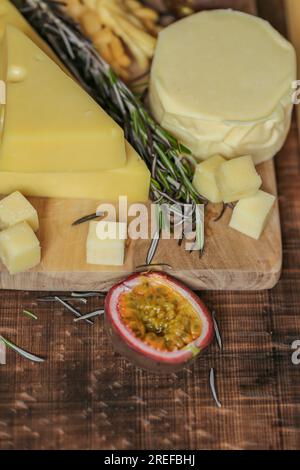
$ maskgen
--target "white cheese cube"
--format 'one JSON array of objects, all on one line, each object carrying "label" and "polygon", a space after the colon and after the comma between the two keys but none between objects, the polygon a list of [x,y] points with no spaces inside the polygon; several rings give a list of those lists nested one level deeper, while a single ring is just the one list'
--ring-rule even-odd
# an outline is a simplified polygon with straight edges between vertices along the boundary
[{"label": "white cheese cube", "polygon": [[34,231],[37,231],[39,227],[39,223],[37,211],[35,209],[29,202],[20,192],[16,191],[0,201],[0,229],[2,230],[19,223],[25,221],[31,226]]},{"label": "white cheese cube", "polygon": [[259,239],[266,225],[270,213],[276,199],[274,196],[263,191],[259,190],[254,196],[240,200],[234,208],[230,223],[230,227],[246,235],[255,239]]},{"label": "white cheese cube", "polygon": [[222,202],[222,196],[217,185],[216,178],[216,169],[226,160],[220,155],[216,155],[197,165],[194,176],[193,180],[193,184],[197,191],[208,200],[213,203],[218,203]]},{"label": "white cheese cube", "polygon": [[106,221],[92,221],[89,225],[89,231],[87,241],[87,263],[90,264],[100,265],[119,266],[124,265],[125,251],[125,244],[127,232],[127,228],[126,223],[121,223]]},{"label": "white cheese cube", "polygon": [[243,156],[224,162],[218,167],[216,175],[217,184],[222,195],[223,201],[227,203],[233,202],[254,195],[262,185],[262,181],[256,170],[251,156]]},{"label": "white cheese cube", "polygon": [[34,232],[27,222],[21,222],[0,232],[0,258],[11,274],[14,274],[25,271],[39,264],[41,259],[41,250],[39,241]]}]

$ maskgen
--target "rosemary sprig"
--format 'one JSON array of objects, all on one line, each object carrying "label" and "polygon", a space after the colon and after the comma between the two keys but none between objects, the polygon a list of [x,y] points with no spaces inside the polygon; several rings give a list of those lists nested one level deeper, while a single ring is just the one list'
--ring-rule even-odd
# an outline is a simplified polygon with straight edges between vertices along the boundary
[{"label": "rosemary sprig", "polygon": [[0,334],[0,339],[5,345],[19,354],[23,357],[31,361],[36,362],[40,362],[38,363],[44,362],[44,359],[36,356],[22,349],[10,341],[5,338],[1,335]]},{"label": "rosemary sprig", "polygon": [[50,44],[64,64],[93,98],[106,110],[111,117],[123,127],[125,136],[145,161],[152,173],[150,196],[155,203],[166,203],[175,202],[179,204],[191,204],[193,209],[191,213],[192,221],[196,220],[196,205],[206,202],[192,185],[193,166],[189,158],[183,158],[191,153],[187,148],[179,143],[177,139],[155,122],[142,103],[116,75],[109,66],[100,56],[92,44],[82,33],[76,23],[68,17],[62,8],[62,3],[54,0],[13,0],[16,5],[41,36]]}]

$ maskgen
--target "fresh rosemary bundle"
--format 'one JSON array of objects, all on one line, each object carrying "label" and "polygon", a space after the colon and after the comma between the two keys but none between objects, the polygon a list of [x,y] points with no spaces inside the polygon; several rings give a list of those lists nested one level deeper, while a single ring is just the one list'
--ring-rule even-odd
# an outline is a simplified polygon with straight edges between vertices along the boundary
[{"label": "fresh rosemary bundle", "polygon": [[99,55],[91,43],[82,33],[77,25],[66,14],[63,9],[64,1],[52,0],[12,0],[38,32],[51,46],[65,65],[87,91],[108,113],[111,117],[123,127],[126,139],[130,142],[144,160],[151,171],[151,181],[150,198],[157,204],[167,203],[179,206],[191,205],[191,212],[192,224],[196,230],[196,246],[202,251],[204,244],[204,238],[203,221],[199,222],[197,205],[206,202],[197,192],[191,183],[194,171],[194,162],[190,151],[154,121],[139,98],[131,92],[128,88],[114,73],[108,65]]}]

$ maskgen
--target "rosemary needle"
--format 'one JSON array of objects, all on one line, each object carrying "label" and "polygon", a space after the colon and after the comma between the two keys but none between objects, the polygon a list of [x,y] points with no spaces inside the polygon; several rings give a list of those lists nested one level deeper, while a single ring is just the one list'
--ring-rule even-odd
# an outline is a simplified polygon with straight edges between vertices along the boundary
[{"label": "rosemary needle", "polygon": [[30,311],[28,310],[23,310],[23,314],[31,318],[31,319],[38,320],[38,317]]},{"label": "rosemary needle", "polygon": [[104,310],[102,308],[101,310],[97,310],[86,314],[79,317],[75,319],[74,318],[74,322],[77,322],[91,318],[102,315],[104,314]]},{"label": "rosemary needle", "polygon": [[102,292],[72,292],[71,294],[71,298],[76,299],[80,298],[84,298],[86,301],[86,298],[95,297],[105,297],[106,294]]},{"label": "rosemary needle", "polygon": [[153,259],[157,250],[160,239],[160,236],[155,236],[151,241],[151,242],[147,255],[146,259],[146,263],[147,265],[151,265]]},{"label": "rosemary needle", "polygon": [[[62,297],[60,297],[60,299],[66,301],[70,301],[70,300],[79,302],[85,304],[87,303],[87,299],[82,297],[64,296]],[[46,297],[38,298],[37,301],[40,302],[53,302],[58,300],[54,297],[56,296],[48,296]]]},{"label": "rosemary needle", "polygon": [[[75,316],[79,318],[83,316],[82,315],[81,312],[80,312],[68,303],[62,300],[60,297],[56,296],[55,295],[55,300],[56,300],[61,303],[61,304],[75,315]],[[92,325],[93,325],[93,322],[91,320],[87,319],[86,322]]]},{"label": "rosemary needle", "polygon": [[212,221],[217,222],[220,220],[221,220],[221,219],[225,213],[226,209],[228,206],[224,203],[222,203],[222,208],[218,216]]},{"label": "rosemary needle", "polygon": [[222,340],[218,323],[216,313],[214,310],[212,313],[212,315],[214,326],[215,333],[217,342],[220,350],[222,351],[223,349],[223,344]]},{"label": "rosemary needle", "polygon": [[211,368],[210,371],[210,375],[209,379],[211,391],[215,402],[218,408],[221,408],[222,406],[222,405],[218,398],[215,383],[215,372],[213,368]]},{"label": "rosemary needle", "polygon": [[72,223],[72,226],[76,226],[84,223],[95,219],[104,215],[103,212],[97,212],[84,216],[77,220]]},{"label": "rosemary needle", "polygon": [[19,354],[23,357],[31,361],[40,363],[45,361],[44,359],[36,356],[22,349],[10,341],[5,338],[1,335],[0,336],[0,340],[2,340],[5,345],[13,350]]}]

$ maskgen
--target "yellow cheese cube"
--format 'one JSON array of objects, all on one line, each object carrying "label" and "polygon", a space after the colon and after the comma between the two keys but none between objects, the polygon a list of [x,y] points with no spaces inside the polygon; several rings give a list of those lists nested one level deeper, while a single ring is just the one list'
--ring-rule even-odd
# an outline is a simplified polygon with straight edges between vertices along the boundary
[{"label": "yellow cheese cube", "polygon": [[124,264],[125,250],[125,244],[127,228],[126,223],[121,223],[106,221],[91,221],[89,227],[89,231],[87,241],[87,262],[88,264],[120,266]]},{"label": "yellow cheese cube", "polygon": [[0,233],[0,258],[11,274],[14,274],[25,271],[39,264],[41,259],[41,250],[39,241],[32,229],[27,222],[23,222],[10,227]]},{"label": "yellow cheese cube", "polygon": [[8,194],[14,191],[18,190],[27,196],[62,198],[85,198],[89,199],[102,200],[106,202],[117,202],[120,195],[127,196],[129,202],[147,202],[149,197],[150,173],[145,163],[129,143],[126,143],[127,159],[126,165],[117,169],[95,172],[32,173],[16,172],[0,172],[0,191],[4,194]]},{"label": "yellow cheese cube", "polygon": [[0,156],[0,171],[50,172],[100,171],[124,166],[126,162],[124,132],[86,92],[26,36],[20,31],[9,25],[6,30],[1,46],[0,78],[6,82],[6,100]]},{"label": "yellow cheese cube", "polygon": [[5,229],[11,226],[15,225],[20,222],[26,221],[31,227],[35,231],[37,231],[39,227],[39,223],[37,211],[35,209],[29,202],[20,192],[16,191],[0,201],[0,230]]},{"label": "yellow cheese cube", "polygon": [[266,225],[268,217],[276,199],[274,196],[260,190],[253,196],[240,200],[234,208],[230,223],[230,227],[246,235],[258,240]]},{"label": "yellow cheese cube", "polygon": [[222,196],[217,185],[216,180],[216,171],[221,163],[225,162],[225,159],[221,155],[216,155],[197,165],[196,170],[194,175],[193,184],[197,191],[208,200],[213,203],[218,203],[222,202]]},{"label": "yellow cheese cube", "polygon": [[224,202],[228,203],[240,200],[240,199],[254,195],[258,190],[261,187],[262,181],[256,170],[251,156],[243,156],[238,158],[226,161],[219,166],[216,173],[216,180]]}]

